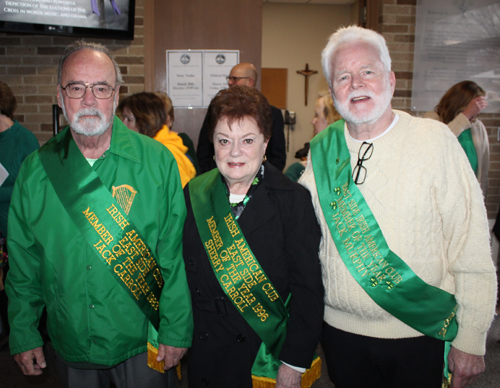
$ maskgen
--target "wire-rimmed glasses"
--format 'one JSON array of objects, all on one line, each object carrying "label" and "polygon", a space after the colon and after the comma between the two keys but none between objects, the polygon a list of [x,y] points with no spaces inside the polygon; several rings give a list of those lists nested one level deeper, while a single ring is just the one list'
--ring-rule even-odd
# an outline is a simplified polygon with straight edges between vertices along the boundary
[{"label": "wire-rimmed glasses", "polygon": [[72,99],[78,99],[84,97],[86,92],[87,88],[90,88],[95,98],[100,99],[109,99],[112,95],[115,89],[110,85],[105,83],[101,84],[92,84],[74,83],[70,83],[60,89],[64,90],[67,96]]}]

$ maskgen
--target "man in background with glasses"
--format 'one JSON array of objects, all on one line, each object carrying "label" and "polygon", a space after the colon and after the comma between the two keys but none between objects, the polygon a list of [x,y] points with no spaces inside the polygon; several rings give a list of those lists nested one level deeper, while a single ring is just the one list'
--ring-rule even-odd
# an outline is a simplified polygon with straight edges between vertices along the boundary
[{"label": "man in background with glasses", "polygon": [[323,69],[337,110],[345,120],[338,121],[312,139],[308,164],[300,182],[310,190],[323,235],[320,251],[325,289],[324,346],[329,374],[336,388],[381,387],[397,387],[440,388],[443,375],[456,388],[472,383],[483,371],[486,335],[494,314],[496,294],[495,272],[490,255],[488,223],[481,190],[468,161],[457,140],[444,125],[430,120],[415,118],[404,112],[391,109],[391,102],[396,82],[386,41],[379,33],[351,25],[340,29],[332,35],[322,54]]},{"label": "man in background with glasses", "polygon": [[11,352],[24,375],[39,375],[46,366],[42,339],[37,329],[43,307],[47,309],[49,335],[56,353],[57,370],[64,387],[109,387],[111,380],[116,387],[175,387],[174,368],[191,343],[193,325],[191,306],[182,256],[182,230],[186,212],[177,166],[173,157],[160,143],[129,130],[115,115],[122,78],[119,67],[103,45],[79,41],[67,48],[58,68],[57,100],[70,126],[25,160],[17,179],[9,214],[9,245],[11,269],[7,282],[7,292],[10,300],[9,317],[12,329],[10,339]]},{"label": "man in background with glasses", "polygon": [[[286,151],[284,131],[284,122],[281,110],[271,105],[272,113],[272,135],[269,141],[266,151],[266,156],[268,161],[281,171],[283,170],[286,164]],[[215,162],[213,158],[215,153],[213,144],[211,140],[208,136],[208,114],[204,120],[199,136],[197,148],[197,156],[201,173],[206,172],[216,167]],[[258,76],[257,70],[253,64],[249,63],[240,63],[232,68],[228,77],[226,77],[229,87],[240,85],[252,88],[256,87]]]}]

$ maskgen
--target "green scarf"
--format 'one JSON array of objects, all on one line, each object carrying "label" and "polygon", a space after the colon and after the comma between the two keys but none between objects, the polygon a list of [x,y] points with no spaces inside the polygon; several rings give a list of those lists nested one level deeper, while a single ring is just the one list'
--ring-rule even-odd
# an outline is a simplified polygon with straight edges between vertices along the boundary
[{"label": "green scarf", "polygon": [[458,136],[458,140],[465,152],[467,156],[473,170],[476,176],[478,176],[478,160],[476,150],[474,145],[471,130],[470,128],[464,131]]},{"label": "green scarf", "polygon": [[253,374],[275,378],[278,368],[281,364],[278,358],[281,348],[286,336],[288,314],[285,304],[252,252],[237,222],[234,218],[226,195],[219,171],[215,169],[192,180],[189,185],[189,191],[195,219],[203,244],[217,279],[222,289],[242,316],[263,341],[252,370]]}]

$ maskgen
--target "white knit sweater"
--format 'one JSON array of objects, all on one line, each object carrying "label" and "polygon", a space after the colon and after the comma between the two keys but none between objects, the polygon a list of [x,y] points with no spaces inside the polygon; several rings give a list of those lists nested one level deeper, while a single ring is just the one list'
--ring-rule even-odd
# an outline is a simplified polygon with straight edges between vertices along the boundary
[{"label": "white knit sweater", "polygon": [[[488,222],[480,188],[465,154],[456,138],[446,126],[434,120],[415,118],[403,112],[393,111],[400,117],[396,126],[383,136],[373,141],[374,148],[372,157],[363,163],[367,170],[366,180],[359,188],[380,226],[390,248],[411,267],[414,272],[426,282],[454,294],[458,303],[457,316],[460,330],[452,345],[465,352],[478,355],[484,354],[486,334],[493,318],[496,298],[496,276],[490,253]],[[379,338],[408,338],[422,335],[388,313],[376,304],[352,277],[339,256],[321,210],[316,188],[310,154],[307,167],[299,182],[309,189],[323,235],[320,250],[325,290],[325,321],[330,325],[347,332]],[[360,143],[352,140],[345,127],[345,136],[351,156],[351,169],[356,165]]]}]

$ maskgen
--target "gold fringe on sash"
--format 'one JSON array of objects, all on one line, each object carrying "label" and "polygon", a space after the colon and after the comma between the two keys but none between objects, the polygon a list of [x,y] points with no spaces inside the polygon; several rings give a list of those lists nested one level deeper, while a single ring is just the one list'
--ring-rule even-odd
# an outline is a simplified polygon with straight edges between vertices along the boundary
[{"label": "gold fringe on sash", "polygon": [[[321,374],[321,360],[318,356],[313,362],[311,366],[302,376],[301,384],[301,388],[310,388],[314,382],[320,378]],[[276,384],[276,380],[274,379],[252,375],[253,388],[274,388]]]},{"label": "gold fringe on sash", "polygon": [[148,358],[147,363],[149,367],[161,373],[164,373],[164,367],[165,363],[163,360],[159,362],[156,359],[158,355],[158,349],[148,342],[147,346],[148,348]]},{"label": "gold fringe on sash", "polygon": [[176,368],[177,376],[179,381],[183,380],[182,379],[181,372],[181,363],[179,360],[179,363]]},{"label": "gold fringe on sash", "polygon": [[452,374],[450,373],[448,373],[448,379],[445,379],[444,375],[443,377],[442,388],[451,388],[451,382]]},{"label": "gold fringe on sash", "polygon": [[252,375],[252,380],[253,388],[274,388],[276,383],[276,380],[274,379]]}]

